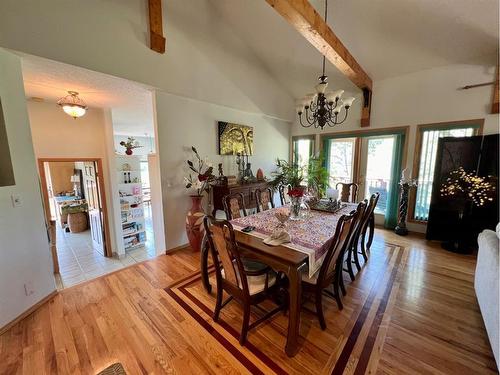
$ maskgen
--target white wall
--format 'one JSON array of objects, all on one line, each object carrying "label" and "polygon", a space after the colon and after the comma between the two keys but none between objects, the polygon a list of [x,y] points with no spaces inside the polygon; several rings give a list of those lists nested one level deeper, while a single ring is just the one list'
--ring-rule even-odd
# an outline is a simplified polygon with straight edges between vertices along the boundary
[{"label": "white wall", "polygon": [[[484,134],[499,133],[499,114],[490,115],[493,87],[488,86],[465,90],[458,90],[458,88],[470,84],[489,82],[494,80],[495,66],[486,67],[477,65],[450,65],[374,82],[371,121],[370,129],[403,126],[410,126],[406,167],[411,172],[416,151],[415,146],[417,125],[422,124],[477,119],[485,119],[484,128]],[[361,96],[359,96],[357,107],[353,108],[352,117],[345,123],[336,128],[322,131],[302,128],[297,122],[293,124],[292,135],[315,134],[361,129],[359,124]],[[409,223],[409,229],[416,231],[425,232],[426,226]]]},{"label": "white wall", "polygon": [[[55,290],[52,263],[45,224],[35,158],[32,145],[28,114],[26,108],[20,58],[0,48],[0,92],[14,172],[16,185],[9,187],[0,187],[0,327],[4,326],[37,302]],[[13,194],[21,195],[22,206],[14,208],[10,199]],[[31,283],[35,289],[33,294],[25,296],[24,283]]]},{"label": "white wall", "polygon": [[290,125],[286,122],[269,118],[261,114],[238,111],[217,105],[157,92],[156,97],[156,102],[158,129],[158,142],[161,146],[159,151],[163,193],[163,209],[165,222],[167,250],[187,243],[187,238],[185,232],[185,215],[190,206],[189,191],[184,187],[183,177],[187,171],[186,160],[191,157],[190,146],[195,146],[202,157],[206,157],[213,162],[216,170],[218,162],[223,162],[224,171],[226,175],[235,172],[234,157],[217,155],[217,121],[225,121],[238,123],[254,127],[254,156],[249,158],[255,175],[257,168],[262,168],[267,176],[274,168],[274,161],[277,157],[282,158],[288,158],[289,146]]},{"label": "white wall", "polygon": [[[112,252],[121,253],[120,246],[121,240],[117,241],[115,228],[116,222],[120,223],[120,215],[116,216],[114,206],[119,206],[117,200],[118,192],[114,196],[111,184],[117,178],[114,165],[114,141],[112,135],[112,128],[111,117],[106,115],[107,110],[92,108],[81,118],[74,119],[64,113],[55,103],[27,101],[34,149],[36,158],[101,158],[103,163],[104,186],[108,211],[108,221],[110,229]],[[112,152],[107,151],[111,148]]]},{"label": "white wall", "polygon": [[[30,0],[2,0],[0,4],[0,45],[13,49],[147,84],[168,92],[242,110],[268,114],[287,119],[293,119],[293,100],[279,85],[245,42],[241,40],[212,5],[210,0],[171,0],[163,2],[164,29],[167,40],[165,54],[161,55],[149,49],[149,34],[147,1],[141,0],[104,1],[100,0],[56,0],[37,2]],[[73,39],[78,35],[78,43]]]}]

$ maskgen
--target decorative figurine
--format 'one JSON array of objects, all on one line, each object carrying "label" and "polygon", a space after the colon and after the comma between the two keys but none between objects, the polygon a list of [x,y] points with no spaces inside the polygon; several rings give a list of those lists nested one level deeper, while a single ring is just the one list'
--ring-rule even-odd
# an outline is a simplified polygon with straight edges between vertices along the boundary
[{"label": "decorative figurine", "polygon": [[219,175],[217,179],[217,183],[220,185],[227,185],[228,181],[228,179],[225,175],[224,177],[222,163],[219,163],[218,165],[218,169]]},{"label": "decorative figurine", "polygon": [[241,153],[238,152],[236,158],[236,163],[238,167],[238,174],[237,179],[240,183],[241,182],[243,181],[245,168],[244,156],[242,157]]},{"label": "decorative figurine", "polygon": [[399,185],[401,188],[400,202],[399,206],[398,219],[398,223],[394,230],[396,234],[403,236],[407,235],[408,231],[406,225],[406,220],[408,208],[409,190],[413,187],[417,186],[417,179],[409,179],[407,176],[407,169],[403,169],[401,176],[401,179]]},{"label": "decorative figurine", "polygon": [[246,182],[250,182],[250,181],[254,180],[253,171],[252,173],[251,167],[251,163],[247,162],[246,164],[246,168],[244,172],[244,176],[243,177]]},{"label": "decorative figurine", "polygon": [[264,174],[262,169],[260,167],[257,171],[256,175],[257,181],[262,181],[266,180],[264,178]]}]

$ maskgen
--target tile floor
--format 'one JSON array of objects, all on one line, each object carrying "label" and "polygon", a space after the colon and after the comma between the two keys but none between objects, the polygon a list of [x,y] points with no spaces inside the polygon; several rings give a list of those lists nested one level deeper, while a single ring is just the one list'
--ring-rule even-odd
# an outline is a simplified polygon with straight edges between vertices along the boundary
[{"label": "tile floor", "polygon": [[55,276],[57,287],[60,290],[97,277],[120,269],[135,263],[156,257],[155,251],[151,217],[151,207],[145,207],[146,227],[146,236],[147,240],[145,246],[134,249],[126,252],[125,257],[121,259],[105,257],[93,249],[89,230],[79,233],[67,233],[59,226],[57,226],[57,245],[60,274]]}]

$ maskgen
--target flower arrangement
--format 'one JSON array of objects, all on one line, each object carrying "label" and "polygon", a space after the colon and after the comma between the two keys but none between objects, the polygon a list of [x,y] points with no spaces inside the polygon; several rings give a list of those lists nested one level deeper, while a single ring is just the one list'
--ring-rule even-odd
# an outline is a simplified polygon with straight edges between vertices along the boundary
[{"label": "flower arrangement", "polygon": [[489,182],[483,177],[477,176],[472,172],[466,172],[461,166],[456,170],[450,172],[449,176],[440,188],[440,194],[444,197],[458,197],[470,202],[477,206],[483,206],[494,199],[495,186]]},{"label": "flower arrangement", "polygon": [[189,173],[184,179],[186,185],[184,186],[188,189],[195,188],[197,196],[201,196],[210,189],[210,185],[216,178],[213,174],[213,166],[206,160],[201,159],[196,149],[193,145],[191,148],[196,160],[193,161],[189,159],[186,161],[190,171],[194,172],[196,174]]},{"label": "flower arrangement", "polygon": [[288,195],[291,197],[295,198],[299,198],[303,196],[304,196],[304,187],[294,187],[288,191]]},{"label": "flower arrangement", "polygon": [[132,150],[134,149],[144,147],[140,145],[138,141],[136,141],[134,137],[129,137],[128,136],[127,141],[121,141],[120,144],[121,146],[125,147],[126,151],[124,152],[128,155],[132,155],[133,151]]}]

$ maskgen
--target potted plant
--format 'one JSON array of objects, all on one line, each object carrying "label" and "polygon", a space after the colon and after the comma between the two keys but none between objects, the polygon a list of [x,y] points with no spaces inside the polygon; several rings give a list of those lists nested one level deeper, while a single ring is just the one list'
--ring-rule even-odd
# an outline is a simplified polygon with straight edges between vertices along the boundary
[{"label": "potted plant", "polygon": [[192,201],[192,205],[186,216],[186,231],[191,248],[196,251],[199,251],[203,235],[203,219],[205,215],[201,205],[202,199],[205,193],[209,194],[211,183],[217,179],[213,174],[213,167],[208,161],[201,159],[195,147],[191,147],[194,158],[194,160],[188,160],[186,161],[189,171],[188,175],[184,179],[186,188],[192,191],[194,190],[194,193],[190,195]]},{"label": "potted plant", "polygon": [[129,156],[133,154],[133,149],[139,148],[144,146],[139,145],[139,142],[134,139],[136,138],[132,137],[128,137],[126,143],[125,141],[121,141],[120,144],[121,146],[125,147],[125,151],[126,155],[130,155]]}]

